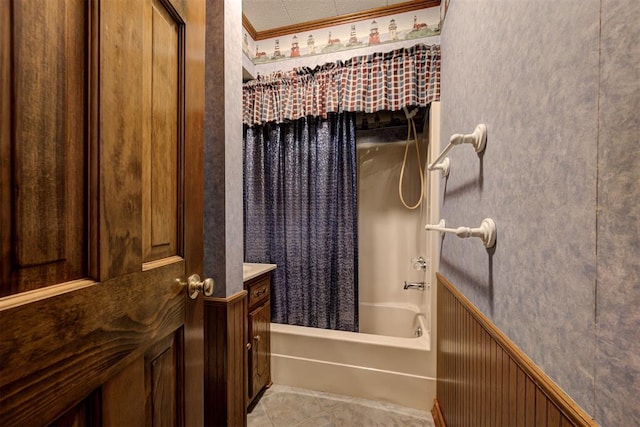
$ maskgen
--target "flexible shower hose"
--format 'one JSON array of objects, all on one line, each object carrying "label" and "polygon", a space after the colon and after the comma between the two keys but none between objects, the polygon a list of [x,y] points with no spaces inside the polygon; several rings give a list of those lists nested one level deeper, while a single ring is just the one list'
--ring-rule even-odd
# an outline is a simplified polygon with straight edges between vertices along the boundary
[{"label": "flexible shower hose", "polygon": [[[407,140],[405,146],[404,156],[400,174],[398,190],[400,199],[403,205],[408,209],[412,210],[418,208],[422,203],[424,196],[424,176],[423,167],[420,158],[418,135],[417,135],[415,123],[411,114],[407,114],[408,130]],[[407,161],[408,154],[411,143],[412,130],[414,135],[413,142],[415,147],[420,181],[420,196],[415,205],[409,206],[405,201],[402,190],[403,184],[404,173]]]}]

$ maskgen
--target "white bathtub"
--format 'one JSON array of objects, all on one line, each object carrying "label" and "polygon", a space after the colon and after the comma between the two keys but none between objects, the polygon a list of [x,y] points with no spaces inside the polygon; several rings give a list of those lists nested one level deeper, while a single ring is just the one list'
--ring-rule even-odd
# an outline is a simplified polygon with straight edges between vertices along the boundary
[{"label": "white bathtub", "polygon": [[[272,379],[274,383],[382,401],[424,410],[431,410],[435,396],[436,381],[434,352],[430,351],[430,336],[427,320],[417,307],[407,304],[374,304],[360,303],[360,333],[336,331],[271,323],[271,359]],[[424,332],[417,338],[414,334],[418,326]]]}]

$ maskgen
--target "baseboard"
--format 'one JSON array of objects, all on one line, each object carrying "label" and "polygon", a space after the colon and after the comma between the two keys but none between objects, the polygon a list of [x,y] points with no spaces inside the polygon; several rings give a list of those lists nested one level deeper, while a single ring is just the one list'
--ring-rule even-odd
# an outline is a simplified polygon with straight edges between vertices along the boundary
[{"label": "baseboard", "polygon": [[439,403],[437,399],[434,399],[434,405],[431,412],[434,422],[435,427],[446,427],[446,425]]}]

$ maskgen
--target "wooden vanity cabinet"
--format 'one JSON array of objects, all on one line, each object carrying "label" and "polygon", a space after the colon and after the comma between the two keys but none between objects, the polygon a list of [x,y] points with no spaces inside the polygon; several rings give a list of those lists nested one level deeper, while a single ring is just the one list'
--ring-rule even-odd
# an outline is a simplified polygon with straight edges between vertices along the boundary
[{"label": "wooden vanity cabinet", "polygon": [[250,408],[263,389],[271,385],[270,364],[270,322],[271,318],[270,297],[270,271],[246,282],[244,287],[248,292],[248,331],[247,338],[248,360],[247,406]]}]

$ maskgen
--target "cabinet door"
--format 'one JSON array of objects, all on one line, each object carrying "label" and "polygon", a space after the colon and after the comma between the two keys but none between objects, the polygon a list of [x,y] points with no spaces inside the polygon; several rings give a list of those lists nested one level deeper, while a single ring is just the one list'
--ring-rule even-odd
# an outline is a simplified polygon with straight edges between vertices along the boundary
[{"label": "cabinet door", "polygon": [[268,300],[264,305],[249,314],[250,334],[250,338],[252,345],[249,367],[249,396],[250,400],[266,385],[270,382],[270,303]]}]

